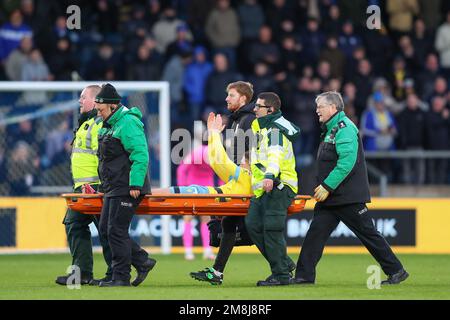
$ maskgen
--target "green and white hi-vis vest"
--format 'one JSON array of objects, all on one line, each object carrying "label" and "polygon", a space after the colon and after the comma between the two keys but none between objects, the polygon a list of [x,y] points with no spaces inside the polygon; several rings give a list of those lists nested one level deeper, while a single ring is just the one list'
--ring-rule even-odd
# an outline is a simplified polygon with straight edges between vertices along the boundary
[{"label": "green and white hi-vis vest", "polygon": [[285,186],[291,188],[294,193],[298,193],[298,179],[296,169],[296,162],[295,155],[293,151],[292,141],[300,135],[300,129],[287,120],[282,116],[280,111],[270,115],[255,119],[252,124],[252,129],[254,136],[251,152],[252,190],[256,197],[261,197],[264,193],[262,182],[265,179],[272,179],[275,183],[274,187],[281,189]]},{"label": "green and white hi-vis vest", "polygon": [[93,184],[99,184],[100,180],[98,174],[98,159],[97,155],[98,143],[98,133],[102,125],[101,119],[93,117],[87,120],[80,125],[75,135],[71,158],[71,168],[74,185],[74,189],[86,183]]}]

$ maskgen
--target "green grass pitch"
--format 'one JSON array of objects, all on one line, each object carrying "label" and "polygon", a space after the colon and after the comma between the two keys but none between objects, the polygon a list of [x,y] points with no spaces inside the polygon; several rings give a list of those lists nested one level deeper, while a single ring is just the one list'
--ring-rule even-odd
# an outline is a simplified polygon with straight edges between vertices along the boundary
[{"label": "green grass pitch", "polygon": [[[69,254],[47,254],[45,255],[0,255],[0,299],[84,299],[88,300],[99,299],[202,300],[225,300],[229,299],[238,300],[254,299],[259,300],[290,299],[298,300],[309,299],[450,299],[450,255],[399,255],[411,277],[400,285],[368,290],[366,283],[369,276],[366,272],[368,266],[376,264],[370,255],[347,254],[324,255],[318,267],[318,276],[315,286],[289,286],[264,288],[255,286],[256,281],[267,277],[269,273],[268,265],[259,254],[236,254],[232,255],[225,271],[223,285],[217,286],[191,279],[188,275],[190,271],[196,271],[212,264],[199,258],[193,261],[185,261],[181,254],[165,255],[153,255],[159,261],[142,286],[126,288],[103,288],[86,286],[72,290],[54,283],[56,276],[64,274],[71,261]],[[97,277],[101,277],[105,269],[105,265],[100,254],[96,254],[94,272]],[[298,256],[291,255],[295,262]]]}]

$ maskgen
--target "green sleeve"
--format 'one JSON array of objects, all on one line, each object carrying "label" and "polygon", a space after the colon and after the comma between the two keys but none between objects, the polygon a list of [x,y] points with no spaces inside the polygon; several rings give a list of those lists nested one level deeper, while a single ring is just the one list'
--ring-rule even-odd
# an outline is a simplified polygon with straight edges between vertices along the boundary
[{"label": "green sleeve", "polygon": [[352,127],[348,127],[338,130],[336,136],[336,150],[338,157],[337,163],[336,167],[332,170],[328,176],[322,184],[327,190],[332,192],[337,188],[353,169],[356,163],[358,151],[358,137],[356,133]]},{"label": "green sleeve", "polygon": [[123,129],[121,130],[120,139],[126,151],[130,154],[129,158],[132,164],[131,167],[129,185],[133,187],[143,187],[146,175],[148,170],[149,158],[148,147],[147,142],[143,128],[143,124],[137,119],[129,118],[124,125]]}]

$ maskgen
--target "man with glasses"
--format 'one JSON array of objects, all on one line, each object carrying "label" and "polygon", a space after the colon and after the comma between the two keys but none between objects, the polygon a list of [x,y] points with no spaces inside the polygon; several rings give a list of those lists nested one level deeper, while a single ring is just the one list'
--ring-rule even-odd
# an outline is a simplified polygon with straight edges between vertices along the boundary
[{"label": "man with glasses", "polygon": [[258,281],[256,286],[269,286],[288,285],[290,281],[290,259],[287,255],[284,233],[286,222],[287,210],[298,191],[298,180],[295,168],[296,164],[292,146],[292,142],[300,135],[300,129],[284,118],[280,110],[281,101],[278,95],[272,92],[264,92],[258,95],[254,110],[257,118],[252,124],[252,130],[257,142],[252,144],[251,154],[252,192],[256,196],[251,198],[249,210],[245,219],[246,227],[251,238],[270,265],[271,274],[267,279]]},{"label": "man with glasses", "polygon": [[340,93],[331,91],[320,94],[315,101],[317,105],[316,112],[322,125],[322,134],[317,159],[317,173],[318,185],[315,189],[314,197],[317,201],[314,211],[314,216],[306,236],[298,259],[295,277],[291,282],[295,284],[315,284],[316,266],[320,259],[326,242],[332,232],[341,220],[358,237],[381,266],[384,272],[388,275],[388,279],[381,282],[381,284],[398,284],[409,276],[383,236],[376,229],[368,213],[366,203],[370,202],[370,197],[366,165],[362,144],[357,128],[344,112],[344,104]]}]

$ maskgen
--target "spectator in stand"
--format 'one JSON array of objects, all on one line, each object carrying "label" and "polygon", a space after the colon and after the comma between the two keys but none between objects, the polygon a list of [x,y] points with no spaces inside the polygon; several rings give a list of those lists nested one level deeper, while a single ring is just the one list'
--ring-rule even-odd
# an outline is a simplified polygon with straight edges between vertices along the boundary
[{"label": "spectator in stand", "polygon": [[39,158],[29,144],[23,141],[19,140],[15,144],[10,155],[7,159],[6,165],[7,179],[10,185],[10,196],[25,196],[31,194],[31,187],[35,184],[36,178],[36,174],[38,173],[39,163]]},{"label": "spectator in stand", "polygon": [[338,5],[334,4],[329,7],[328,16],[327,18],[323,20],[323,31],[327,34],[333,34],[337,32],[338,30],[342,30],[342,26],[341,13]]},{"label": "spectator in stand", "polygon": [[228,66],[228,61],[226,56],[222,53],[214,54],[214,69],[209,76],[206,83],[206,87],[205,91],[206,95],[206,106],[214,111],[212,112],[218,113],[227,114],[226,107],[224,101],[226,94],[223,88],[226,88],[228,84],[242,79],[242,76],[240,74],[230,70]]},{"label": "spectator in stand", "polygon": [[248,55],[248,60],[253,67],[259,62],[263,62],[267,64],[272,67],[277,65],[280,61],[280,50],[276,43],[272,39],[272,31],[270,27],[265,25],[260,28],[258,41],[250,44]]},{"label": "spectator in stand", "polygon": [[56,49],[50,57],[49,62],[49,66],[51,73],[55,76],[55,80],[60,81],[72,81],[72,74],[77,68],[75,58],[71,50],[71,44],[68,38],[59,38],[56,44]]},{"label": "spectator in stand", "polygon": [[293,95],[291,111],[289,113],[289,118],[300,127],[302,133],[293,146],[294,148],[294,152],[297,158],[297,167],[306,167],[312,163],[314,159],[314,155],[317,145],[317,140],[319,129],[316,112],[316,107],[314,102],[316,95],[312,80],[306,77],[301,77],[298,82],[296,89]]},{"label": "spectator in stand", "polygon": [[413,17],[419,13],[419,5],[417,0],[387,0],[387,6],[386,8],[389,15],[389,25],[395,39],[397,39],[402,35],[404,35],[412,31],[413,27]]},{"label": "spectator in stand", "polygon": [[390,64],[392,60],[394,49],[392,40],[384,24],[382,24],[380,29],[367,30],[361,34],[364,38],[363,40],[367,52],[367,56],[371,61],[373,66],[374,74],[384,76],[390,72],[391,72]]},{"label": "spectator in stand", "polygon": [[[398,118],[399,124],[399,136],[400,148],[404,150],[421,151],[425,148],[425,113],[419,107],[419,100],[415,94],[411,94],[407,96],[406,109],[401,112]],[[415,183],[416,184],[423,184],[425,181],[425,159],[420,159],[412,158],[403,160],[403,182],[409,184]]]},{"label": "spectator in stand", "polygon": [[9,22],[3,24],[0,28],[0,62],[6,59],[12,51],[20,46],[20,42],[24,37],[28,37],[32,38],[33,33],[30,27],[23,22],[23,17],[20,10],[18,9],[12,11],[9,17]]},{"label": "spectator in stand", "polygon": [[55,21],[55,25],[53,26],[52,41],[53,45],[58,42],[59,39],[64,38],[68,38],[72,43],[76,43],[79,41],[79,37],[77,33],[67,28],[67,20],[65,16],[58,16]]},{"label": "spectator in stand", "polygon": [[424,70],[416,76],[416,80],[418,92],[425,101],[429,101],[433,93],[434,89],[435,82],[438,77],[440,73],[439,61],[437,55],[433,53],[427,54]]},{"label": "spectator in stand", "polygon": [[296,11],[292,7],[288,1],[284,0],[274,0],[265,7],[265,16],[267,23],[270,27],[274,34],[275,39],[276,38],[280,37],[282,32],[281,29],[282,24],[284,20],[298,21],[299,23],[304,22],[304,18],[302,18],[301,15],[304,17],[307,13],[303,11],[300,11],[300,15],[296,15]]},{"label": "spectator in stand", "polygon": [[327,46],[321,53],[319,59],[321,61],[327,61],[330,65],[330,69],[331,77],[338,78],[342,79],[344,74],[345,62],[346,59],[344,54],[338,46],[338,41],[337,37],[332,35],[333,36],[328,37],[327,42]]},{"label": "spectator in stand", "polygon": [[140,6],[135,6],[133,12],[133,18],[122,25],[125,43],[124,52],[126,62],[130,63],[135,59],[138,49],[149,33],[150,28],[146,20],[146,15],[145,8]]},{"label": "spectator in stand", "polygon": [[302,68],[302,62],[298,58],[302,49],[300,45],[296,40],[295,35],[287,35],[283,37],[281,44],[281,57],[279,63],[278,70],[288,71],[289,73],[298,74]]},{"label": "spectator in stand", "polygon": [[192,41],[188,40],[188,36],[190,32],[188,27],[186,24],[182,23],[177,26],[176,31],[176,40],[169,44],[165,53],[165,61],[169,61],[172,56],[176,54],[181,54],[181,52],[192,51],[193,51],[193,48]]},{"label": "spectator in stand", "polygon": [[[135,58],[130,65],[129,70],[128,79],[134,81],[159,81],[161,74],[161,70],[162,58],[159,53],[155,49],[155,45],[147,45],[146,43],[142,43],[139,47]],[[154,44],[154,40],[149,40],[150,42]]]},{"label": "spectator in stand", "polygon": [[[360,59],[358,66],[358,70],[356,76],[351,81],[356,84],[358,94],[357,95],[357,105],[366,105],[367,100],[372,91],[373,83],[373,79],[371,71],[371,65],[368,59]],[[357,115],[360,116],[360,114]]]},{"label": "spectator in stand", "polygon": [[397,56],[393,62],[393,70],[392,75],[391,82],[393,89],[393,96],[397,101],[401,101],[405,99],[404,80],[407,78],[411,78],[411,75],[409,71],[406,67],[406,62],[401,56]]},{"label": "spectator in stand", "polygon": [[264,22],[265,18],[262,8],[259,3],[255,0],[244,0],[239,6],[237,10],[238,14],[241,33],[243,43],[255,41],[258,38],[260,30]]},{"label": "spectator in stand", "polygon": [[365,47],[360,46],[353,51],[353,54],[351,58],[346,58],[345,67],[345,74],[344,78],[348,81],[352,81],[356,76],[358,72],[358,66],[361,60],[366,59],[367,59],[366,52],[364,48]]},{"label": "spectator in stand", "polygon": [[32,133],[36,131],[36,127],[31,120],[25,120],[18,123],[18,125],[8,126],[7,129],[6,141],[8,145],[13,145],[17,141],[23,141],[27,143],[33,149],[38,150],[39,146],[35,136]]},{"label": "spectator in stand", "polygon": [[254,72],[248,78],[248,82],[252,83],[254,92],[259,92],[274,91],[276,85],[270,67],[266,63],[261,61],[255,64],[254,68]]},{"label": "spectator in stand", "polygon": [[8,57],[5,62],[5,70],[6,74],[11,81],[20,81],[22,78],[22,70],[23,66],[27,61],[30,53],[33,47],[33,43],[32,38],[27,36],[27,37],[22,38],[21,42],[19,47],[12,51]]},{"label": "spectator in stand", "polygon": [[45,151],[45,155],[42,157],[43,159],[42,163],[46,166],[49,166],[54,163],[53,159],[55,155],[64,149],[64,144],[67,139],[72,139],[73,135],[69,127],[68,120],[62,121],[52,130],[48,134],[46,138]]},{"label": "spectator in stand", "polygon": [[214,53],[224,53],[228,59],[230,68],[234,69],[236,65],[236,50],[240,40],[240,29],[238,17],[234,9],[230,5],[230,0],[217,0],[217,6],[210,13],[207,19],[205,29],[206,34],[211,45],[214,50]]},{"label": "spectator in stand", "polygon": [[50,73],[49,69],[47,65],[43,59],[41,54],[39,50],[35,48],[31,50],[27,60],[23,66],[21,80],[24,81],[45,81],[52,80],[55,78]]},{"label": "spectator in stand", "polygon": [[118,30],[119,21],[118,20],[119,16],[118,11],[119,9],[117,3],[113,1],[103,0],[98,0],[97,3],[96,14],[94,18],[95,20],[95,25],[98,33],[104,37],[109,37],[107,38],[103,38],[103,41],[111,41],[111,36],[114,37]]},{"label": "spectator in stand", "polygon": [[388,81],[384,78],[380,77],[380,78],[375,79],[372,91],[374,93],[368,98],[367,103],[368,106],[374,106],[374,95],[378,92],[383,95],[383,101],[386,108],[389,111],[393,114],[396,115],[401,112],[403,108],[402,104],[398,102],[394,99],[392,95],[390,86]]},{"label": "spectator in stand", "polygon": [[172,128],[182,127],[186,128],[190,128],[191,125],[190,120],[189,110],[187,110],[183,92],[183,87],[185,68],[191,61],[192,57],[192,53],[189,50],[180,54],[174,55],[165,66],[162,75],[162,81],[169,81],[170,87],[171,113],[171,120]]},{"label": "spectator in stand", "polygon": [[[163,11],[159,20],[153,25],[152,32],[153,35],[157,44],[156,50],[161,54],[165,54],[168,45],[175,41],[177,34],[176,30],[179,25],[185,24],[182,20],[177,18],[177,14],[176,10],[172,7],[168,5]],[[188,41],[192,41],[193,37],[191,33],[187,32],[186,38]]]},{"label": "spectator in stand", "polygon": [[63,149],[56,154],[53,158],[52,165],[52,169],[58,176],[58,183],[62,185],[69,185],[73,182],[72,177],[70,170],[65,170],[70,163],[71,156],[72,150],[71,137],[70,139],[66,137],[64,141]]},{"label": "spectator in stand", "polygon": [[342,28],[342,32],[339,37],[339,47],[347,58],[348,58],[352,57],[354,50],[359,47],[362,46],[362,39],[355,33],[353,23],[348,20],[343,24]]},{"label": "spectator in stand", "polygon": [[413,45],[410,37],[406,35],[400,37],[399,42],[399,46],[401,54],[401,55],[405,61],[407,70],[408,70],[413,74],[417,73],[418,72],[422,69],[422,63],[423,63],[418,55],[414,46]]},{"label": "spectator in stand", "polygon": [[386,151],[395,149],[394,138],[397,134],[396,124],[394,117],[386,108],[384,102],[384,97],[382,93],[376,92],[373,97],[374,105],[366,110],[363,114],[361,120],[361,131],[363,138],[364,149],[367,151]]},{"label": "spectator in stand", "polygon": [[21,0],[20,3],[20,8],[23,18],[24,23],[29,26],[30,26],[31,29],[35,31],[39,29],[39,24],[43,22],[39,20],[41,17],[36,13],[34,4],[35,0]]},{"label": "spectator in stand", "polygon": [[[369,3],[375,0],[365,1],[343,0],[336,1],[339,6],[343,19],[347,19],[352,22],[356,26],[361,26],[366,27],[366,19],[367,15],[366,13],[367,7]],[[367,29],[364,30],[367,31]]]},{"label": "spectator in stand", "polygon": [[446,15],[446,21],[438,28],[435,39],[435,49],[439,52],[440,60],[440,64],[446,77],[450,79],[450,10]]},{"label": "spectator in stand", "polygon": [[[431,102],[431,110],[426,115],[426,141],[425,145],[428,150],[436,150],[440,151],[444,150],[448,150],[450,146],[449,142],[450,126],[450,112],[446,106],[446,99],[440,96],[435,96]],[[448,159],[428,159],[428,182],[432,184],[445,184],[447,180]]]},{"label": "spectator in stand", "polygon": [[339,92],[341,91],[342,83],[339,78],[330,78],[323,88],[323,91],[334,91]]},{"label": "spectator in stand", "polygon": [[206,21],[210,13],[215,7],[215,1],[207,0],[190,0],[189,5],[187,9],[187,21],[189,25],[193,31],[197,43],[207,43],[207,38],[205,32],[205,27]]},{"label": "spectator in stand", "polygon": [[413,32],[411,36],[412,46],[414,48],[417,60],[422,68],[424,60],[425,62],[426,57],[433,49],[433,37],[429,30],[428,30],[424,21],[422,18],[417,18],[414,23],[414,28]]},{"label": "spectator in stand", "polygon": [[345,84],[344,83],[343,92],[343,100],[345,107],[344,111],[345,111],[346,116],[358,127],[359,127],[359,119],[357,111],[358,107],[356,107],[356,93],[357,95],[356,87],[353,82],[349,82]]},{"label": "spectator in stand", "polygon": [[253,66],[248,57],[248,53],[251,45],[258,40],[260,29],[263,26],[265,18],[263,10],[260,4],[255,0],[245,0],[238,6],[237,11],[241,33],[241,40],[238,49],[238,53],[239,58],[237,62],[237,67],[243,74],[251,73],[253,70]]},{"label": "spectator in stand", "polygon": [[[417,104],[420,110],[424,111],[422,112],[426,112],[429,110],[429,106],[427,102],[422,101],[416,93],[414,86],[414,80],[409,78],[406,78],[404,82],[404,88],[406,97],[410,97],[408,96],[413,95],[417,98]],[[400,112],[404,111],[407,107],[408,103],[408,99],[404,99],[406,100],[399,103],[398,102]],[[398,112],[396,115],[398,116]]]},{"label": "spectator in stand", "polygon": [[[374,94],[374,106],[368,108],[361,116],[360,131],[362,138],[365,151],[386,151],[395,150],[395,137],[397,133],[396,125],[394,117],[385,107],[384,102],[384,97],[380,92]],[[372,161],[376,167],[388,174],[389,180],[392,180],[393,173],[391,169],[392,164],[390,159],[380,159]]]},{"label": "spectator in stand", "polygon": [[307,24],[306,28],[301,34],[299,39],[303,49],[300,58],[305,64],[316,65],[319,56],[323,46],[325,43],[325,37],[319,28],[319,21],[313,18],[309,18]]},{"label": "spectator in stand", "polygon": [[115,51],[113,47],[108,43],[104,43],[106,42],[100,44],[97,54],[92,58],[88,64],[88,68],[86,72],[86,78],[89,80],[109,80],[120,79],[122,74],[121,71],[122,70],[121,66],[119,53]]},{"label": "spectator in stand", "polygon": [[[343,95],[342,95],[344,103],[346,110],[349,106],[354,110],[359,109],[361,108],[356,106],[356,98],[357,92],[355,84],[352,82],[348,82],[343,85]],[[356,122],[352,120],[355,124],[356,125],[358,121]]]},{"label": "spectator in stand", "polygon": [[147,10],[145,10],[145,16],[144,20],[147,24],[148,28],[152,28],[153,26],[157,21],[161,11],[161,4],[159,0],[149,0],[147,3]]},{"label": "spectator in stand", "polygon": [[426,28],[434,32],[437,27],[442,19],[442,0],[419,0],[420,10],[420,14],[423,18]]},{"label": "spectator in stand", "polygon": [[317,66],[316,75],[323,83],[327,83],[330,80],[331,76],[331,70],[330,63],[327,61],[319,61],[318,65]]},{"label": "spectator in stand", "polygon": [[443,77],[442,76],[438,76],[434,82],[434,86],[433,91],[431,95],[431,97],[429,101],[431,101],[432,98],[436,96],[440,96],[446,98],[446,97],[448,94],[448,84],[447,80]]},{"label": "spectator in stand", "polygon": [[[197,46],[194,50],[194,54],[193,61],[185,68],[183,88],[186,94],[186,96],[189,112],[191,116],[192,122],[200,118],[205,101],[205,88],[207,80],[213,70],[213,66],[207,59],[207,50],[202,46]],[[180,185],[190,185],[188,184],[177,184]]]}]

